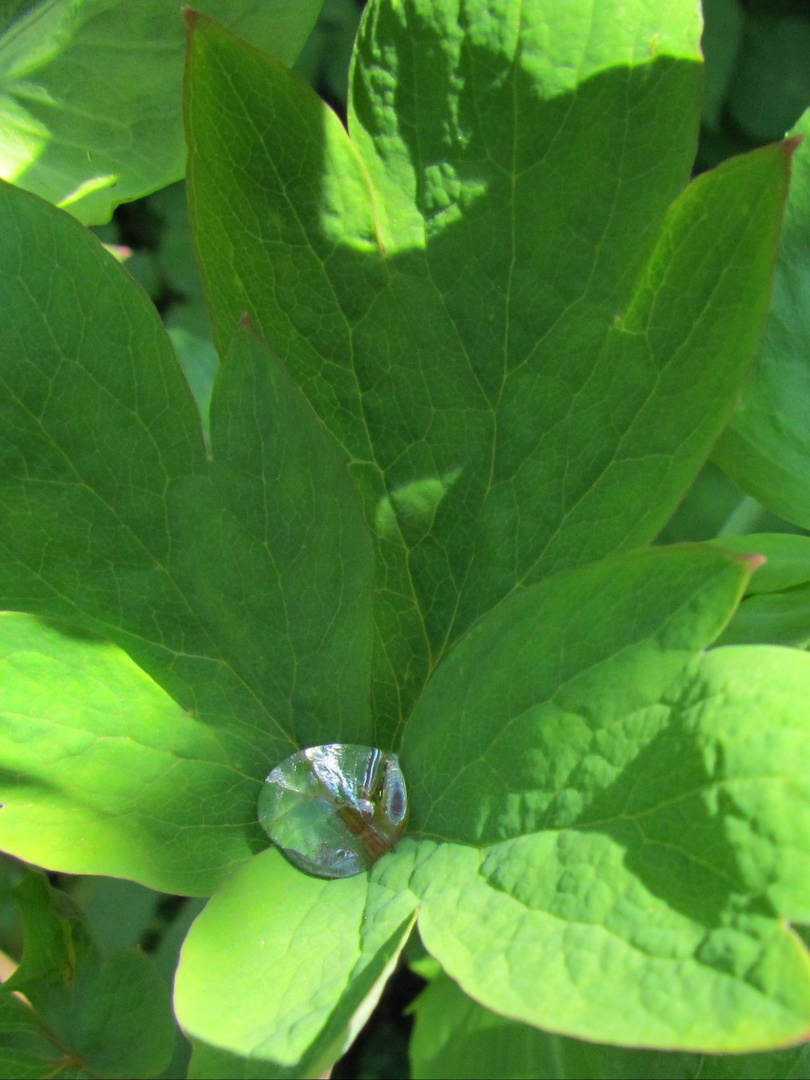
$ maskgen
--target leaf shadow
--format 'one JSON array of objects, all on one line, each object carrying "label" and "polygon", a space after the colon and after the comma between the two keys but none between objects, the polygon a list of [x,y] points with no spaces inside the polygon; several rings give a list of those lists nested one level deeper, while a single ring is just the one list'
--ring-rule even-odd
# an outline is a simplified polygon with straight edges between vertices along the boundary
[{"label": "leaf shadow", "polygon": [[775,874],[775,860],[762,825],[753,820],[733,794],[733,778],[724,774],[723,744],[703,738],[696,725],[676,712],[670,724],[658,733],[623,770],[612,784],[595,797],[574,828],[603,833],[624,851],[624,865],[652,893],[689,918],[709,927],[719,926],[734,911],[778,918],[767,891]]}]

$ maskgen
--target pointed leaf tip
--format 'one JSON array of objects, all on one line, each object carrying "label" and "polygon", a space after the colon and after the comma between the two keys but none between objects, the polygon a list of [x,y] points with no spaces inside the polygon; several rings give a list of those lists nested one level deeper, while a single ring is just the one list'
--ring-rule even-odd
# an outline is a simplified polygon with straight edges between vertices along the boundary
[{"label": "pointed leaf tip", "polygon": [[791,185],[795,167],[794,162],[794,156],[805,139],[804,135],[799,133],[786,138],[779,144],[781,150],[787,167],[787,188],[785,198],[787,200]]},{"label": "pointed leaf tip", "polygon": [[783,140],[780,145],[787,159],[790,161],[793,155],[804,140],[805,136],[801,134],[795,134]]},{"label": "pointed leaf tip", "polygon": [[755,573],[758,569],[768,561],[766,556],[761,554],[747,553],[735,553],[736,559],[743,563],[748,571],[749,577]]}]

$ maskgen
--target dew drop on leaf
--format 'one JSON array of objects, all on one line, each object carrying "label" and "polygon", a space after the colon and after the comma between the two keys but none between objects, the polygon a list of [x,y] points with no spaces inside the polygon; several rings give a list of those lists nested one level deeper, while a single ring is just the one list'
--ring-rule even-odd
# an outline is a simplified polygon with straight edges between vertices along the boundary
[{"label": "dew drop on leaf", "polygon": [[289,860],[307,873],[326,878],[348,877],[365,871],[394,847],[404,833],[408,815],[407,795],[403,775],[396,756],[370,747],[351,744],[331,744],[309,748],[295,753],[276,766],[267,777],[260,794],[258,810],[260,824]]}]

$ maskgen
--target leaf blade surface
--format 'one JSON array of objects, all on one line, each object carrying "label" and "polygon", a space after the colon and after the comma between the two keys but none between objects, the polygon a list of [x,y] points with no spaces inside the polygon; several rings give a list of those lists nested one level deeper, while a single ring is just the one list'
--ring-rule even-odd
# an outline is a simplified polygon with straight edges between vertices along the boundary
[{"label": "leaf blade surface", "polygon": [[[115,0],[43,0],[30,6],[0,37],[0,176],[62,206],[88,225],[105,223],[118,203],[139,198],[182,177],[184,166],[181,113],[181,89],[185,27],[179,6],[165,0],[142,0],[136,6]],[[301,0],[297,3],[205,0],[198,6],[292,64],[320,8],[319,0]]]},{"label": "leaf blade surface", "polygon": [[209,25],[197,26],[187,81],[192,213],[217,334],[226,332],[238,309],[245,309],[285,362],[343,449],[376,535],[382,585],[375,606],[374,701],[382,742],[398,738],[412,703],[449,643],[520,583],[651,540],[693,480],[734,401],[762,322],[787,174],[786,153],[776,148],[729,165],[682,192],[693,155],[698,83],[696,10],[692,5],[636,5],[619,19],[608,1],[593,8],[594,36],[585,44],[565,13],[504,3],[486,15],[426,1],[399,6],[382,2],[369,6],[358,38],[348,136],[336,119],[296,78]]},{"label": "leaf blade surface", "polygon": [[[4,606],[43,617],[118,644],[195,719],[209,726],[236,778],[229,822],[236,843],[219,867],[246,855],[245,835],[256,841],[255,805],[249,809],[245,794],[285,756],[303,746],[335,741],[369,743],[370,606],[374,567],[372,546],[354,492],[330,437],[265,345],[246,326],[238,330],[223,365],[212,407],[213,457],[205,452],[198,414],[154,308],[126,274],[76,221],[25,192],[3,185],[4,243],[0,261],[0,291],[10,313],[0,372],[2,383],[0,594]],[[205,824],[204,800],[183,810]],[[137,802],[139,769],[135,769],[126,796]],[[229,816],[222,803],[215,816],[222,825]]]},{"label": "leaf blade surface", "polygon": [[[313,1064],[324,1052],[332,1062],[355,1035],[378,998],[412,926],[415,900],[407,889],[394,890],[363,875],[331,881],[309,877],[290,865],[277,850],[268,850],[250,862],[221,889],[198,918],[185,942],[175,985],[175,1009],[186,1032],[243,1057],[270,1061],[277,1067]],[[217,989],[219,972],[231,982],[232,997],[224,1003]]]}]

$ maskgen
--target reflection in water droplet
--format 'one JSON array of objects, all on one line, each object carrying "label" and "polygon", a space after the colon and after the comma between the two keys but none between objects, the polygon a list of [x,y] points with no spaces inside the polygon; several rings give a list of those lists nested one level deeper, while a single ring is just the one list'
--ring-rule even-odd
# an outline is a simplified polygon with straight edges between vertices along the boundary
[{"label": "reflection in water droplet", "polygon": [[326,878],[349,877],[367,870],[399,841],[407,826],[408,806],[404,781],[397,757],[370,747],[350,744],[331,744],[309,748],[293,754],[269,773],[259,798],[259,822],[271,838],[293,863],[308,873]]}]

